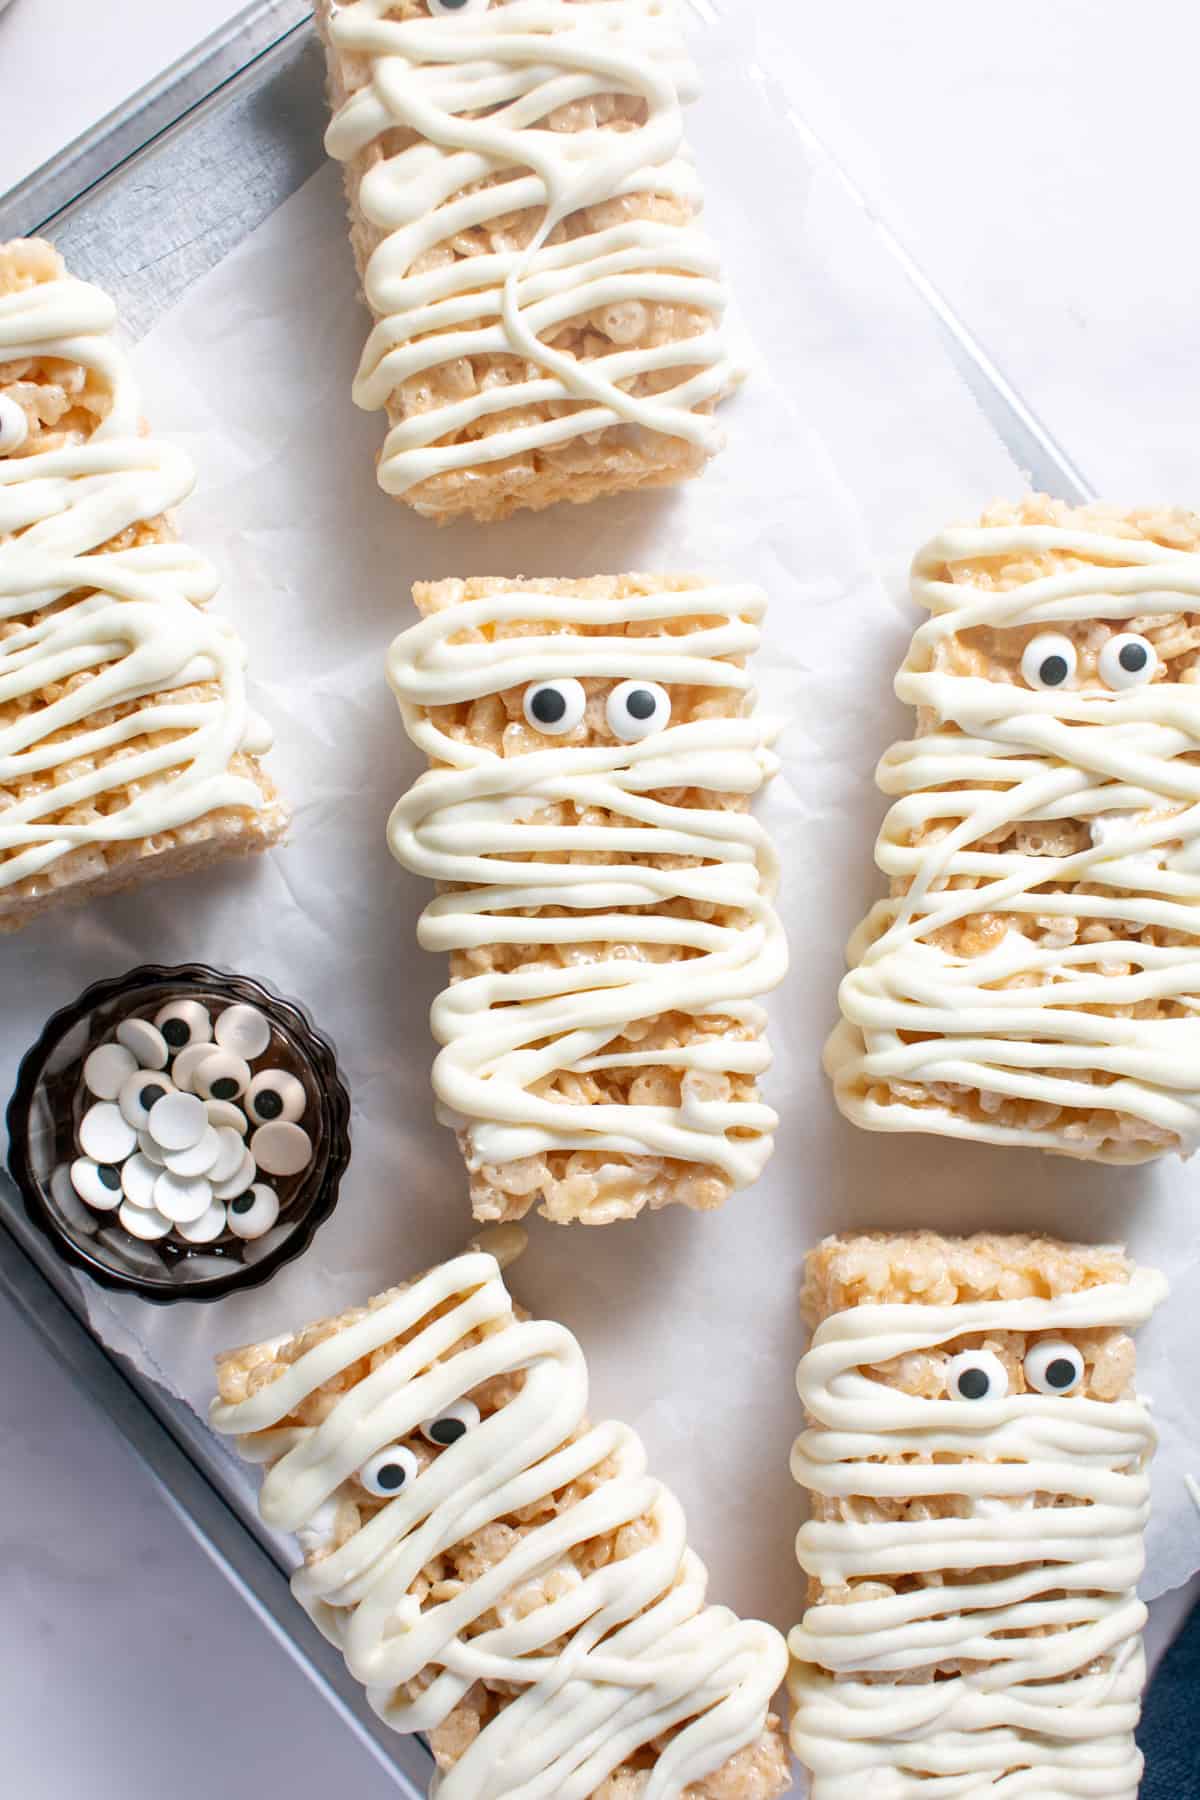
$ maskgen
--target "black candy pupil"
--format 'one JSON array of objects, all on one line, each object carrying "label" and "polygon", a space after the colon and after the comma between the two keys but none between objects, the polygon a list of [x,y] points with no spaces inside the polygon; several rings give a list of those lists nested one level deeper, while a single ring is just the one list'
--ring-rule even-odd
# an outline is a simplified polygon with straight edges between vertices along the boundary
[{"label": "black candy pupil", "polygon": [[1040,667],[1039,673],[1042,681],[1046,686],[1054,687],[1060,685],[1066,678],[1068,671],[1066,659],[1061,655],[1055,654],[1045,658]]},{"label": "black candy pupil", "polygon": [[148,1112],[157,1101],[165,1096],[167,1090],[158,1084],[149,1084],[138,1092],[141,1106]]},{"label": "black candy pupil", "polygon": [[389,1491],[397,1490],[403,1486],[407,1477],[407,1472],[400,1463],[384,1464],[377,1472],[376,1479],[378,1486]]},{"label": "black candy pupil", "polygon": [[281,1097],[273,1090],[267,1089],[258,1093],[255,1098],[254,1104],[259,1116],[265,1119],[274,1119],[282,1112],[283,1104]]},{"label": "black candy pupil", "polygon": [[98,1172],[99,1179],[103,1186],[114,1191],[121,1186],[121,1177],[119,1169],[113,1165],[104,1165],[99,1167]]},{"label": "black candy pupil", "polygon": [[255,1202],[255,1196],[248,1191],[230,1201],[230,1210],[239,1215],[244,1214],[251,1210]]},{"label": "black candy pupil", "polygon": [[429,1429],[429,1435],[438,1445],[449,1446],[459,1440],[466,1432],[467,1427],[461,1420],[446,1418],[436,1421]]},{"label": "black candy pupil", "polygon": [[238,1090],[236,1079],[229,1077],[224,1077],[212,1082],[210,1091],[213,1097],[220,1100],[228,1100],[233,1098]]},{"label": "black candy pupil", "polygon": [[1057,1389],[1063,1389],[1071,1386],[1075,1378],[1076,1372],[1074,1366],[1068,1359],[1058,1358],[1051,1361],[1046,1370],[1046,1379],[1049,1385]]},{"label": "black candy pupil", "polygon": [[990,1388],[990,1379],[983,1369],[966,1369],[959,1377],[957,1386],[962,1399],[975,1400],[985,1398]]},{"label": "black candy pupil", "polygon": [[628,695],[626,702],[626,709],[632,718],[643,721],[652,717],[656,709],[655,696],[647,690],[638,689]]},{"label": "black candy pupil", "polygon": [[554,687],[543,687],[533,695],[530,705],[530,709],[535,719],[541,724],[554,724],[560,722],[565,715],[567,709],[565,697]]},{"label": "black candy pupil", "polygon": [[1129,643],[1122,647],[1118,656],[1118,660],[1122,669],[1129,673],[1138,673],[1145,667],[1147,660],[1147,652],[1144,646],[1136,643]]},{"label": "black candy pupil", "polygon": [[181,1019],[172,1019],[165,1022],[162,1028],[162,1034],[169,1045],[176,1048],[181,1047],[187,1043],[190,1037],[190,1031],[185,1021]]}]

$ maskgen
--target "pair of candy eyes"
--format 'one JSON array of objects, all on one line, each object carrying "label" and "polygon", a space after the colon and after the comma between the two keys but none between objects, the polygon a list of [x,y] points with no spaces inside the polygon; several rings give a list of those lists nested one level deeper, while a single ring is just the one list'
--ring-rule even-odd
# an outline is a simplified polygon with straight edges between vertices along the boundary
[{"label": "pair of candy eyes", "polygon": [[[613,735],[621,742],[636,742],[664,729],[670,721],[671,703],[669,694],[658,683],[631,680],[620,683],[609,693],[606,703],[606,718]],[[523,695],[523,711],[527,723],[540,734],[552,736],[564,735],[574,730],[583,720],[587,705],[587,694],[581,682],[572,677],[531,684]]]},{"label": "pair of candy eyes", "polygon": [[[1151,681],[1159,665],[1159,658],[1153,645],[1141,635],[1126,633],[1110,637],[1099,654],[1098,671],[1101,679],[1110,690],[1124,691],[1144,685]],[[1070,638],[1058,633],[1043,633],[1031,640],[1022,655],[1021,672],[1028,686],[1043,692],[1072,687],[1077,671],[1078,661],[1076,648]]]},{"label": "pair of candy eyes", "polygon": [[[378,1451],[358,1472],[359,1481],[369,1493],[382,1498],[393,1498],[421,1473],[415,1453],[404,1444],[391,1444]],[[437,1449],[447,1449],[481,1421],[478,1408],[471,1400],[460,1400],[420,1427],[421,1435]]]},{"label": "pair of candy eyes", "polygon": [[[1027,1383],[1036,1392],[1050,1396],[1066,1396],[1076,1391],[1084,1379],[1085,1365],[1079,1349],[1066,1340],[1042,1340],[1030,1348],[1024,1360],[1024,1372]],[[998,1356],[987,1350],[970,1350],[952,1358],[946,1372],[947,1391],[952,1399],[971,1401],[1004,1399],[1009,1387],[1007,1370]]]}]

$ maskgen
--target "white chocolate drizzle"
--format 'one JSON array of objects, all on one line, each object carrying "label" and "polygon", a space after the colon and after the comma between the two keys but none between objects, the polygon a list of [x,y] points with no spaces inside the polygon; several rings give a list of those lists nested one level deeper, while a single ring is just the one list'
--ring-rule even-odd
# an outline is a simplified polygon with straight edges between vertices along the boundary
[{"label": "white chocolate drizzle", "polygon": [[[228,767],[239,748],[259,753],[270,745],[269,732],[246,708],[243,647],[227,623],[200,610],[218,586],[214,569],[186,545],[171,541],[96,553],[98,546],[174,507],[192,490],[195,473],[183,452],[139,431],[140,404],[127,358],[117,342],[113,302],[96,287],[64,276],[0,297],[0,364],[50,357],[81,365],[108,396],[110,409],[85,443],[0,458],[0,790],[17,791],[0,809],[0,889],[36,876],[82,846],[153,838],[225,807],[261,808],[260,790]],[[138,706],[137,702],[203,683],[217,683],[220,694]],[[114,809],[110,798],[128,787],[134,793]],[[53,686],[56,696],[38,705],[37,697]],[[72,823],[57,815],[79,808]]]},{"label": "white chocolate drizzle", "polygon": [[[895,684],[898,697],[936,720],[932,731],[886,752],[876,780],[895,800],[880,832],[875,859],[886,876],[909,883],[907,892],[878,903],[852,940],[839,998],[844,1021],[827,1046],[826,1065],[843,1112],[868,1129],[926,1130],[1124,1162],[1158,1154],[1168,1133],[1189,1153],[1200,1139],[1200,688],[1167,679],[1117,693],[1096,687],[1041,690],[937,667],[938,650],[950,636],[976,628],[1055,627],[1065,621],[1153,619],[1200,608],[1200,554],[1095,529],[1027,524],[945,531],[913,563],[913,596],[929,610]],[[881,1104],[868,1091],[888,1082],[959,1085],[994,1097],[1057,1109],[1112,1110],[1146,1123],[1145,1138],[1099,1145],[1073,1140],[1069,1127],[1000,1121],[932,1105]],[[982,557],[1012,558],[1051,551],[1078,555],[1078,562],[1001,592],[937,578],[939,568]],[[1092,842],[1071,855],[1054,856],[976,847],[1016,823],[1088,820]],[[1041,943],[1018,929],[1021,919],[1113,919],[1132,934],[1101,942]],[[1000,914],[1012,923],[996,945],[975,956],[959,956],[932,941],[938,932],[975,913]],[[1186,1016],[1148,1019],[1109,1011],[1177,1001]],[[1182,935],[1182,941],[1146,944],[1133,935],[1152,925]],[[945,834],[914,842],[933,821],[946,821]]]},{"label": "white chocolate drizzle", "polygon": [[[439,1800],[584,1800],[637,1749],[672,1731],[640,1793],[648,1800],[675,1797],[759,1737],[787,1658],[777,1632],[705,1602],[706,1571],[687,1546],[684,1515],[676,1499],[646,1472],[645,1450],[633,1431],[618,1422],[587,1426],[587,1368],[577,1341],[558,1323],[516,1320],[495,1258],[475,1252],[440,1267],[301,1356],[285,1373],[239,1404],[213,1403],[213,1428],[238,1435],[243,1456],[273,1465],[263,1479],[260,1508],[265,1523],[281,1531],[321,1535],[338,1494],[375,1452],[408,1436],[486,1381],[524,1370],[515,1396],[455,1442],[343,1544],[295,1574],[294,1595],[365,1685],[375,1712],[399,1732],[436,1728],[477,1681],[511,1683],[518,1690],[438,1783]],[[577,1503],[547,1514],[476,1579],[440,1598],[411,1592],[429,1562],[493,1523],[538,1503],[604,1464],[605,1478]],[[341,1396],[316,1429],[280,1425],[308,1396],[402,1334],[413,1336]],[[572,1556],[577,1547],[645,1519],[651,1530],[635,1552],[595,1567]],[[545,1580],[557,1598],[524,1612],[519,1594]],[[427,1684],[413,1696],[399,1690],[419,1677]]]},{"label": "white chocolate drizzle", "polygon": [[[816,1493],[846,1499],[914,1501],[925,1495],[964,1497],[960,1517],[811,1520],[797,1534],[798,1560],[825,1586],[927,1573],[937,1578],[925,1587],[811,1606],[790,1636],[793,1750],[814,1773],[813,1800],[923,1800],[924,1795],[1027,1794],[1134,1800],[1142,1762],[1133,1738],[1145,1672],[1140,1637],[1146,1610],[1137,1597],[1150,1495],[1148,1465],[1157,1438],[1144,1402],[1026,1393],[985,1400],[928,1399],[904,1393],[862,1371],[978,1332],[1073,1332],[1141,1326],[1167,1292],[1155,1271],[1137,1270],[1129,1280],[1058,1296],[940,1306],[863,1304],[824,1320],[798,1369],[797,1387],[812,1424],[795,1443],[791,1468],[796,1481]],[[938,1661],[960,1659],[975,1666],[946,1679],[921,1678]],[[1061,1497],[1058,1505],[1037,1504],[1038,1494]]]},{"label": "white chocolate drizzle", "polygon": [[[752,796],[778,766],[761,718],[706,718],[671,726],[639,742],[574,748],[546,739],[547,749],[505,758],[442,730],[427,709],[558,677],[646,680],[743,691],[753,701],[747,671],[725,659],[753,653],[765,602],[757,589],[715,586],[613,598],[503,591],[440,610],[396,638],[387,667],[409,737],[435,764],[395,806],[388,829],[391,851],[406,868],[461,889],[439,895],[422,914],[418,938],[427,949],[449,951],[491,944],[612,946],[603,959],[490,972],[456,981],[435,1001],[431,1024],[441,1045],[432,1074],[442,1118],[462,1130],[469,1167],[497,1164],[560,1148],[662,1156],[718,1167],[736,1188],[752,1183],[770,1155],[777,1115],[761,1102],[710,1097],[688,1074],[759,1074],[770,1055],[760,1035],[712,1034],[662,1049],[610,1048],[634,1023],[668,1013],[723,1016],[761,1035],[766,1017],[753,1000],[783,979],[788,952],[772,900],[778,871],[768,837],[745,810],[673,805],[655,790],[695,788]],[[550,1074],[663,1065],[684,1073],[679,1105],[575,1103],[538,1096],[532,1086]],[[715,622],[682,634],[586,636],[569,628],[701,617]],[[566,802],[612,814],[614,824],[526,823],[544,807]],[[546,623],[546,634],[487,638],[488,626],[514,620]],[[664,962],[623,954],[637,944],[667,945],[679,953]],[[649,857],[704,858],[693,867],[652,867]],[[731,921],[698,916],[708,906],[738,909]],[[594,851],[629,858],[616,864],[583,860]],[[668,911],[676,899],[699,903],[696,914]],[[563,917],[530,912],[530,908],[566,909]],[[565,854],[562,861],[533,861],[534,854]]]},{"label": "white chocolate drizzle", "polygon": [[[719,327],[725,301],[716,247],[696,225],[631,218],[547,244],[556,227],[581,209],[643,193],[673,197],[699,210],[701,191],[683,140],[682,104],[694,97],[695,77],[664,0],[516,0],[452,17],[387,20],[388,0],[354,0],[333,10],[327,29],[335,53],[369,58],[372,78],[337,111],[325,138],[330,155],[348,161],[400,129],[418,140],[382,156],[363,177],[356,204],[383,237],[365,268],[364,291],[378,321],[368,340],[353,389],[363,408],[381,409],[405,383],[451,370],[463,358],[508,354],[534,367],[531,374],[444,397],[392,425],[378,466],[381,487],[398,496],[435,474],[556,447],[614,426],[631,425],[716,450],[722,434],[710,416],[697,410],[742,379]],[[657,304],[702,309],[713,323],[690,337],[615,347],[601,358],[577,359],[549,341],[564,322],[610,309],[651,307]],[[544,218],[529,245],[425,264],[437,245],[523,209],[544,209]],[[554,130],[546,121],[557,109],[611,93],[639,97],[646,120],[634,130]],[[478,437],[471,428],[511,410],[513,423]],[[627,384],[646,375],[662,383],[658,392],[634,395]],[[463,432],[462,442],[435,442]]]}]

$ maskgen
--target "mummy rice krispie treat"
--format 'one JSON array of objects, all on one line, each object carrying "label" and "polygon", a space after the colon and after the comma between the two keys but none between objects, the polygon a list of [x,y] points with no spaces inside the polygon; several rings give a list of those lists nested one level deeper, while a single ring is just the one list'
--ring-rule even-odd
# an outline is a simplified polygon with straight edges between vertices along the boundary
[{"label": "mummy rice krispie treat", "polygon": [[526,1318],[506,1293],[500,1266],[522,1243],[519,1230],[493,1232],[495,1253],[469,1253],[342,1316],[220,1359],[214,1429],[237,1437],[242,1455],[266,1466],[259,1507],[267,1525],[298,1534],[306,1556],[292,1591],[322,1631],[342,1652],[377,1713],[399,1732],[426,1731],[440,1771],[438,1800],[669,1800],[768,1800],[790,1786],[782,1730],[767,1709],[786,1668],[786,1649],[775,1631],[705,1602],[706,1571],[687,1544],[685,1519],[676,1499],[646,1472],[646,1450],[628,1426],[587,1421],[587,1369],[576,1339],[559,1324]]},{"label": "mummy rice krispie treat", "polygon": [[1098,504],[1077,509],[1040,497],[991,508],[978,527],[944,531],[914,561],[913,594],[929,611],[896,682],[897,695],[917,709],[917,736],[884,756],[877,780],[894,799],[875,853],[892,887],[853,937],[840,997],[843,1019],[825,1054],[840,1109],[857,1124],[876,1130],[924,1130],[1126,1164],[1196,1147],[1200,1132],[1200,516],[1176,510],[1121,511]]},{"label": "mummy rice krispie treat", "polygon": [[145,433],[128,359],[117,340],[115,307],[99,289],[71,278],[51,245],[33,239],[0,246],[0,931],[21,927],[53,901],[94,897],[152,875],[190,872],[228,855],[263,849],[281,836],[287,817],[258,760],[271,735],[246,706],[243,648],[227,623],[202,610],[218,585],[212,567],[178,540],[168,512],[191,491],[195,473],[181,451]]},{"label": "mummy rice krispie treat", "polygon": [[742,378],[720,327],[725,298],[715,246],[697,224],[702,192],[682,135],[682,106],[695,97],[695,74],[663,0],[319,0],[317,17],[328,51],[333,118],[326,146],[345,166],[354,247],[367,301],[376,319],[353,390],[360,407],[386,410],[390,428],[379,461],[380,486],[436,520],[467,512],[480,519],[695,476],[721,441],[712,408]]},{"label": "mummy rice krispie treat", "polygon": [[756,1178],[771,1152],[776,1115],[758,1099],[757,1078],[769,1063],[759,997],[783,977],[787,948],[771,901],[777,873],[769,842],[747,806],[777,765],[746,672],[765,602],[756,590],[686,577],[625,576],[566,581],[476,579],[417,586],[414,597],[425,618],[393,643],[388,671],[409,735],[432,764],[393,811],[388,838],[397,860],[441,885],[418,930],[424,947],[451,953],[451,983],[432,1009],[438,1115],[459,1130],[477,1218],[518,1218],[537,1202],[552,1220],[603,1223],[673,1203],[707,1210]]},{"label": "mummy rice krispie treat", "polygon": [[1120,1250],[1019,1237],[952,1239],[916,1232],[827,1239],[808,1259],[803,1307],[815,1333],[797,1377],[809,1424],[793,1448],[792,1473],[811,1494],[810,1518],[797,1538],[798,1557],[809,1578],[809,1607],[791,1636],[792,1747],[813,1774],[812,1800],[896,1800],[997,1793],[1135,1800],[1142,1764],[1133,1737],[1145,1672],[1140,1638],[1146,1610],[1137,1598],[1155,1433],[1134,1386],[1135,1350],[1130,1336],[1166,1294],[1161,1275],[1131,1266]]}]

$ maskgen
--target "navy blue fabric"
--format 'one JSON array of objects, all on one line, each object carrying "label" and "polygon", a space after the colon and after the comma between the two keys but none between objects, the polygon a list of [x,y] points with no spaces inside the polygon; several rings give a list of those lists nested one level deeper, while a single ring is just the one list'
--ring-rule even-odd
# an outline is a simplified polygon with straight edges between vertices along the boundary
[{"label": "navy blue fabric", "polygon": [[1200,1707],[1200,1604],[1191,1613],[1183,1629],[1161,1663],[1150,1688],[1137,1738],[1146,1758],[1146,1768],[1140,1792],[1141,1800],[1200,1800],[1200,1723],[1196,1717]]}]

